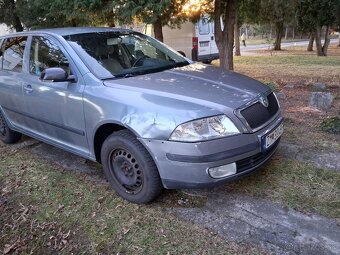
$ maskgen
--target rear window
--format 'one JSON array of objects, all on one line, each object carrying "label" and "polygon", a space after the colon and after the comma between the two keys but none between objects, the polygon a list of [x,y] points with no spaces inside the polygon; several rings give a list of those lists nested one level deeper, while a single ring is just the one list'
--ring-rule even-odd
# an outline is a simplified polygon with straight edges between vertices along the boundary
[{"label": "rear window", "polygon": [[209,22],[207,18],[204,18],[200,19],[198,24],[199,32],[200,35],[209,35],[210,33],[210,31]]}]

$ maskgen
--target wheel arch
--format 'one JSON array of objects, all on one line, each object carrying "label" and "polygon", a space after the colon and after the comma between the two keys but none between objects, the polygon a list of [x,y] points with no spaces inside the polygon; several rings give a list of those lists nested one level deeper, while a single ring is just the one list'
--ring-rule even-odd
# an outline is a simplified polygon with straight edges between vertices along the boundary
[{"label": "wheel arch", "polygon": [[97,127],[95,132],[94,134],[93,143],[93,147],[96,161],[101,164],[101,149],[104,142],[107,138],[109,136],[113,133],[124,129],[128,130],[138,138],[138,134],[133,130],[131,128],[124,125],[120,123],[108,122],[107,123],[103,123]]}]

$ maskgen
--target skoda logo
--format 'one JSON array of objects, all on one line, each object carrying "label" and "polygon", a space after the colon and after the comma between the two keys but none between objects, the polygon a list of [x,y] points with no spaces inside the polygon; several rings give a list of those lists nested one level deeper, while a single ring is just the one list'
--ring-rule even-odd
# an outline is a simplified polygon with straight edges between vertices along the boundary
[{"label": "skoda logo", "polygon": [[260,96],[259,101],[264,107],[268,107],[269,105],[269,104],[268,100],[266,96]]}]

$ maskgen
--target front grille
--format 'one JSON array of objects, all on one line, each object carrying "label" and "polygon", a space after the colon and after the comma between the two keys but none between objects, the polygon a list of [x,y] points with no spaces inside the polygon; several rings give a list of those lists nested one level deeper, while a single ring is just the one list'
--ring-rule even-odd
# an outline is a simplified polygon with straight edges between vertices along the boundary
[{"label": "front grille", "polygon": [[247,170],[251,168],[255,167],[260,164],[267,159],[272,152],[276,149],[279,143],[280,139],[278,139],[267,151],[263,152],[261,152],[253,156],[240,160],[236,162],[237,168],[237,173],[239,173]]},{"label": "front grille", "polygon": [[269,103],[268,107],[264,107],[260,102],[258,102],[241,111],[241,114],[245,119],[249,125],[252,129],[255,129],[259,127],[268,121],[273,117],[275,116],[279,109],[279,106],[275,96],[274,93],[270,93],[267,98]]}]

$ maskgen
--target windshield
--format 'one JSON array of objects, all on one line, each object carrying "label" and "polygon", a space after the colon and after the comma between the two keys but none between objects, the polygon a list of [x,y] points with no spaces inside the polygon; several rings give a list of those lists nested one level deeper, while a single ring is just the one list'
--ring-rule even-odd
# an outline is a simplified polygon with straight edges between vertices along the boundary
[{"label": "windshield", "polygon": [[190,64],[187,60],[178,53],[152,38],[142,34],[134,32],[102,32],[98,33],[91,33],[70,35],[64,37],[81,58],[88,67],[98,78],[103,79],[126,77],[130,77],[142,74],[161,71]]}]

